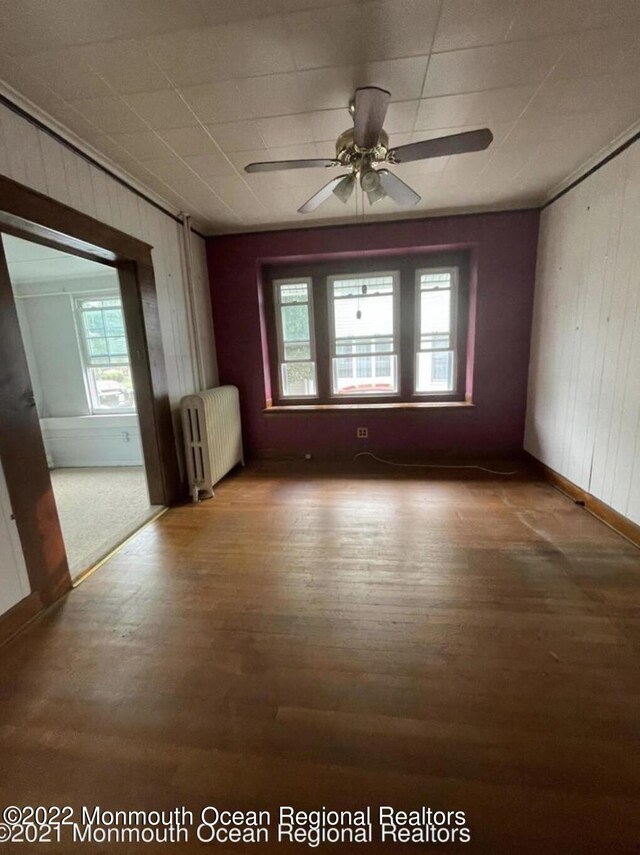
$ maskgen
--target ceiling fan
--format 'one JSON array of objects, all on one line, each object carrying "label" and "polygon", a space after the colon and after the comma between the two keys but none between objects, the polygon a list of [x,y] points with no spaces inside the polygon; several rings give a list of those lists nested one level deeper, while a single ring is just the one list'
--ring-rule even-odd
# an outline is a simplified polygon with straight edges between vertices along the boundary
[{"label": "ceiling fan", "polygon": [[319,167],[347,167],[350,171],[334,177],[298,209],[298,213],[304,214],[314,211],[333,194],[346,204],[350,198],[358,179],[371,204],[387,196],[402,208],[414,207],[421,197],[401,179],[384,167],[376,168],[378,164],[399,164],[429,158],[484,150],[492,143],[493,135],[488,128],[416,142],[390,149],[388,136],[383,126],[391,96],[389,92],[377,87],[357,88],[348,109],[353,118],[354,127],[343,132],[337,139],[335,159],[321,158],[250,163],[244,167],[247,173]]}]

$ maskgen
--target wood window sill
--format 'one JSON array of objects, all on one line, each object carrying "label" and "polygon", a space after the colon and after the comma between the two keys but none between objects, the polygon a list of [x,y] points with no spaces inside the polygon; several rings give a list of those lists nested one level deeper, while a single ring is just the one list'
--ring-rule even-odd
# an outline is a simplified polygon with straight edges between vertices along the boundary
[{"label": "wood window sill", "polygon": [[270,415],[297,413],[334,412],[357,410],[410,410],[433,409],[474,409],[475,405],[471,402],[463,401],[442,401],[438,402],[406,402],[374,403],[316,404],[308,404],[300,405],[294,404],[266,406],[263,410],[263,414]]}]

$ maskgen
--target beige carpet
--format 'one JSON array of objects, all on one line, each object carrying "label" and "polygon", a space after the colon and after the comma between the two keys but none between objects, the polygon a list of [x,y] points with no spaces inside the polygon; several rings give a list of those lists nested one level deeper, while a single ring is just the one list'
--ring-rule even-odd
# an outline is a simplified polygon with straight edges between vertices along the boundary
[{"label": "beige carpet", "polygon": [[68,468],[51,470],[51,477],[72,577],[76,577],[86,569],[96,563],[158,511],[159,506],[150,506],[145,473],[143,467],[105,467],[101,468]]}]

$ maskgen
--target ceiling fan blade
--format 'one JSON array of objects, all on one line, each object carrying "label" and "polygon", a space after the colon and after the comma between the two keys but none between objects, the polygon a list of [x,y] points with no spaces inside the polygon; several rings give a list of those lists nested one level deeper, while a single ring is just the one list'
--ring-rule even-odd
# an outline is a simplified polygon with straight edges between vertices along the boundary
[{"label": "ceiling fan blade", "polygon": [[342,175],[335,177],[318,191],[298,209],[298,213],[303,214],[313,212],[324,202],[329,198],[337,187],[343,180],[346,176]]},{"label": "ceiling fan blade", "polygon": [[381,169],[377,171],[379,177],[381,186],[387,196],[400,206],[406,208],[415,206],[420,201],[421,197],[410,187],[403,181],[394,174],[385,169]]},{"label": "ceiling fan blade", "polygon": [[331,167],[339,165],[338,161],[331,159],[300,159],[298,160],[292,160],[261,162],[247,164],[244,168],[245,172],[253,173],[307,168],[322,167]]},{"label": "ceiling fan blade", "polygon": [[493,134],[488,128],[462,133],[422,141],[401,146],[390,151],[390,162],[404,163],[434,157],[447,156],[484,150],[490,145],[493,139]]},{"label": "ceiling fan blade", "polygon": [[356,89],[354,103],[354,140],[356,145],[361,148],[368,149],[373,148],[377,145],[388,107],[391,95],[388,91],[377,87],[364,87]]},{"label": "ceiling fan blade", "polygon": [[343,203],[347,203],[352,195],[355,184],[355,179],[353,174],[343,176],[339,182],[335,186],[332,191]]}]

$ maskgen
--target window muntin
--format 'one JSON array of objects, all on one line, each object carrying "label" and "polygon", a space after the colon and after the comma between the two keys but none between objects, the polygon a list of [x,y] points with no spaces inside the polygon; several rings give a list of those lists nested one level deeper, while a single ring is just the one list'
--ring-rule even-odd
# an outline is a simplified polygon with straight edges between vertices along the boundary
[{"label": "window muntin", "polygon": [[414,386],[416,394],[440,394],[456,392],[456,374],[457,280],[455,268],[417,270],[416,274],[416,345],[415,378]]},{"label": "window muntin", "polygon": [[274,285],[274,293],[278,342],[279,385],[281,398],[300,398],[317,396],[317,381],[310,279],[301,278],[289,280],[275,280]]},{"label": "window muntin", "polygon": [[329,318],[331,346],[331,393],[335,396],[350,396],[393,395],[399,392],[397,310],[398,274],[392,273],[359,274],[328,277]]},{"label": "window muntin", "polygon": [[78,326],[82,346],[81,351],[89,395],[91,412],[135,412],[136,407],[123,312],[120,297],[116,295],[112,297],[95,297],[77,298],[76,303]]}]

